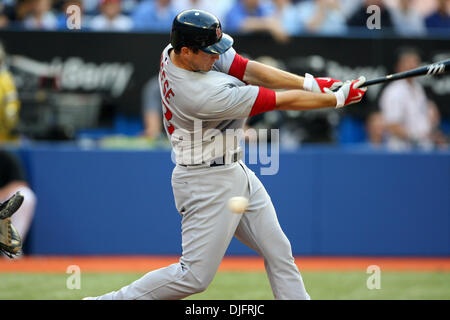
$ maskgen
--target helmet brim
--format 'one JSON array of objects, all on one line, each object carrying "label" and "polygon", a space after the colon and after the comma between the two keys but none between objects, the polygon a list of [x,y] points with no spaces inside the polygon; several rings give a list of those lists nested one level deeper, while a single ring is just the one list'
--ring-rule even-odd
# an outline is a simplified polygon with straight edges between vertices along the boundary
[{"label": "helmet brim", "polygon": [[227,50],[231,48],[234,42],[233,38],[227,34],[223,33],[220,41],[214,44],[204,48],[201,48],[201,50],[209,54],[222,54],[226,52]]}]

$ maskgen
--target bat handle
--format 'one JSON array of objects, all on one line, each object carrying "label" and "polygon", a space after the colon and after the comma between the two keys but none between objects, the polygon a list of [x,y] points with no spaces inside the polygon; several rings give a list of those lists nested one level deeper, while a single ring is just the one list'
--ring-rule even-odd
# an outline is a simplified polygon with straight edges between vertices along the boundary
[{"label": "bat handle", "polygon": [[[388,75],[388,76],[381,78],[374,79],[370,80],[367,80],[362,87],[365,87],[374,85],[389,81],[391,80],[392,76],[393,75]],[[339,89],[337,89],[333,91],[337,91]]]},{"label": "bat handle", "polygon": [[385,78],[369,80],[364,83],[364,87],[373,85],[378,84],[385,82],[389,80],[390,76],[386,76]]}]

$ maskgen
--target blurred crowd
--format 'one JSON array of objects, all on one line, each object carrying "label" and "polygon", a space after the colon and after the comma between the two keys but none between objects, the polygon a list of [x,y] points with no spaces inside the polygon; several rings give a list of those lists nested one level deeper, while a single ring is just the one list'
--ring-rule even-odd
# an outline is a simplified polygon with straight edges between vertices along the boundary
[{"label": "blurred crowd", "polygon": [[[184,9],[193,8],[203,9],[214,13],[222,22],[224,29],[230,33],[269,32],[278,41],[287,41],[290,36],[307,33],[331,35],[347,34],[351,32],[367,32],[369,22],[370,28],[394,33],[401,36],[422,36],[432,33],[443,33],[448,35],[450,31],[450,0],[266,0],[91,0],[2,0],[0,7],[0,28],[8,28],[32,30],[69,30],[67,21],[75,12],[79,12],[81,30],[108,31],[127,31],[170,32],[171,24],[175,15]],[[80,9],[74,11],[74,6]],[[374,4],[378,9],[374,10]]]},{"label": "blurred crowd", "polygon": [[[438,106],[427,94],[424,87],[417,77],[390,82],[381,90],[374,105],[365,106],[370,110],[363,121],[363,138],[355,143],[366,145],[370,148],[383,149],[399,152],[417,149],[417,150],[428,151],[436,149],[448,149],[450,140],[441,129],[442,120]],[[336,137],[340,120],[336,109],[329,109],[325,115],[321,110],[303,112],[292,112],[275,111],[248,118],[245,129],[272,128],[280,129],[279,143],[283,149],[296,149],[303,143],[349,143],[341,141]],[[144,129],[143,135],[151,139],[158,139],[164,136],[161,112],[162,108],[157,75],[148,81],[142,92],[142,101]],[[422,57],[418,49],[414,47],[400,47],[397,52],[393,52],[396,58],[393,72],[403,72],[417,68],[422,65]],[[250,129],[245,137],[248,142],[257,139]],[[261,59],[260,62],[273,65],[271,61]],[[331,118],[337,116],[336,122]]]},{"label": "blurred crowd", "polygon": [[[228,32],[269,32],[278,41],[287,41],[291,35],[304,33],[327,34],[348,34],[353,30],[367,30],[368,7],[375,5],[381,9],[380,16],[381,29],[393,30],[398,36],[419,36],[435,32],[450,36],[450,0],[432,0],[426,1],[404,0],[214,0],[20,0],[2,0],[0,7],[0,28],[20,28],[28,30],[64,30],[68,28],[66,12],[74,12],[67,9],[74,5],[82,9],[82,30],[137,31],[170,32],[172,21],[176,13],[187,8],[200,8],[214,13],[220,18]],[[387,146],[392,149],[400,150],[413,147],[430,148],[448,146],[448,139],[440,130],[441,121],[438,107],[427,96],[421,83],[413,79],[394,82],[383,89],[372,109],[376,110],[365,119],[365,139],[372,146]],[[310,112],[301,115],[288,113],[273,112],[249,119],[248,126],[257,128],[259,123],[266,128],[280,128],[280,140],[287,146],[297,147],[304,142],[340,142],[334,132],[341,121],[334,112],[327,113],[327,123],[323,124],[324,114]],[[17,140],[19,136],[13,132],[19,121],[20,104],[12,76],[4,63],[6,54],[0,44],[0,143]],[[166,139],[162,124],[160,95],[157,77],[148,80],[141,93],[142,109],[143,136],[153,140]],[[422,65],[420,54],[410,48],[398,54],[395,72],[410,70]]]}]

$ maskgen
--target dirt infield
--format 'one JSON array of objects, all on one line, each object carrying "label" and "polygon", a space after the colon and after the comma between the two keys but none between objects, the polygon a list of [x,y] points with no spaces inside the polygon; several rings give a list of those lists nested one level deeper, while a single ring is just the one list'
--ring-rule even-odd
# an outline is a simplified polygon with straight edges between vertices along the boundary
[{"label": "dirt infield", "polygon": [[[171,256],[59,256],[34,256],[11,260],[0,257],[0,272],[66,272],[68,266],[73,265],[79,266],[82,272],[146,272],[167,266],[178,261],[178,257]],[[301,257],[296,257],[296,263],[301,271],[365,271],[369,265],[378,265],[382,270],[391,271],[433,271],[450,272],[450,258],[408,258],[374,257]],[[237,257],[225,256],[218,271],[264,271],[264,264],[262,259],[258,257]]]}]

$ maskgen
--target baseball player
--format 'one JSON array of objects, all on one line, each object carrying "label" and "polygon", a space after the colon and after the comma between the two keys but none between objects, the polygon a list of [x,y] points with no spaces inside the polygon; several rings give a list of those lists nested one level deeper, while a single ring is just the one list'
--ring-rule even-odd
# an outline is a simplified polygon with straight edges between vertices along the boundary
[{"label": "baseball player", "polygon": [[[360,88],[365,82],[364,78],[343,83],[330,78],[315,78],[310,75],[302,77],[241,57],[232,47],[234,39],[222,32],[220,21],[213,15],[204,11],[194,9],[181,12],[174,18],[171,36],[171,43],[162,51],[159,78],[164,117],[164,127],[170,139],[176,158],[176,165],[172,174],[172,185],[176,207],[182,217],[182,255],[178,263],[150,272],[129,285],[118,290],[92,299],[180,299],[205,290],[213,279],[233,235],[263,257],[273,294],[276,299],[309,299],[299,271],[294,262],[289,241],[280,227],[271,199],[260,181],[241,159],[241,151],[235,138],[229,139],[229,133],[242,128],[247,117],[273,110],[305,110],[329,107],[340,107],[361,101],[367,88]],[[238,195],[249,200],[248,209],[242,214],[235,214],[227,208],[227,200]],[[288,89],[277,93],[271,89]]]}]

